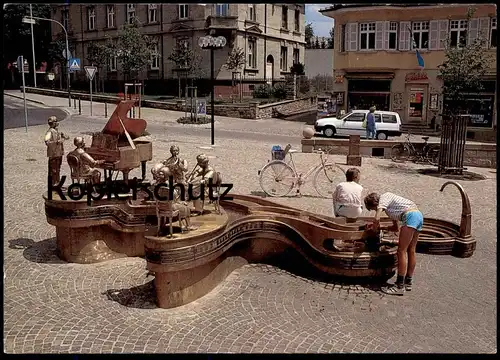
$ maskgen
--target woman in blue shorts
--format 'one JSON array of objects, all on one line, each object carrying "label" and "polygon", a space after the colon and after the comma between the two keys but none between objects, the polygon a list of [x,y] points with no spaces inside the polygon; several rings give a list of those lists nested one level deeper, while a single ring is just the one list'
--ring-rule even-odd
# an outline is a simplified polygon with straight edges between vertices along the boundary
[{"label": "woman in blue shorts", "polygon": [[[374,193],[367,195],[364,200],[365,205],[368,210],[375,210],[376,212],[374,219],[374,230],[379,229],[379,223],[382,212],[385,212],[390,219],[393,220],[393,226],[388,230],[399,231],[398,254],[398,266],[397,279],[394,285],[382,288],[383,292],[393,295],[404,295],[405,290],[410,292],[412,288],[412,279],[416,264],[416,247],[423,224],[423,216],[413,201],[404,198],[388,192],[381,195]],[[399,230],[399,220],[403,224]]]}]

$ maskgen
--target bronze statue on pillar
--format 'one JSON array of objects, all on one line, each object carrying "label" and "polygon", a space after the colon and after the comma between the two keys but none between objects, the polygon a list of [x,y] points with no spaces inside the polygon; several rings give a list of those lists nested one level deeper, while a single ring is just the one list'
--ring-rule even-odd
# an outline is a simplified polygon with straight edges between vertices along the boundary
[{"label": "bronze statue on pillar", "polygon": [[70,138],[63,133],[59,132],[58,128],[59,122],[55,116],[48,117],[48,122],[49,128],[45,135],[44,140],[47,147],[48,167],[48,173],[51,177],[52,185],[57,185],[60,180],[60,170],[64,153],[63,141]]}]

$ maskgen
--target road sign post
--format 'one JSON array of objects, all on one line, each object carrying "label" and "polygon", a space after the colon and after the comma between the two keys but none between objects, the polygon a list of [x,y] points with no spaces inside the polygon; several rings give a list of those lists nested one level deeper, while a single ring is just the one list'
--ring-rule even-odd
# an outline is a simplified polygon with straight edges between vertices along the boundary
[{"label": "road sign post", "polygon": [[96,72],[97,70],[97,68],[93,66],[85,66],[84,68],[87,76],[90,82],[90,114],[92,117],[92,111],[93,113],[92,107],[93,109],[92,96],[93,80]]},{"label": "road sign post", "polygon": [[23,90],[24,111],[25,117],[25,131],[28,132],[28,126],[27,107],[26,99],[25,78],[25,71],[26,73],[25,67],[28,67],[28,71],[29,69],[29,64],[28,66],[26,59],[25,61],[22,55],[17,58],[18,68],[21,73]]}]

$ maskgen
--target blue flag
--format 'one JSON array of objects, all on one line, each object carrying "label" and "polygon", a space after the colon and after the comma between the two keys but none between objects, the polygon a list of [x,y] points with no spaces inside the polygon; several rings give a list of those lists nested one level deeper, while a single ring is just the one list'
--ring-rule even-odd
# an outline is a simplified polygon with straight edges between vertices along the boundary
[{"label": "blue flag", "polygon": [[420,54],[418,50],[416,50],[416,55],[418,64],[421,69],[425,68],[424,67],[424,60]]}]

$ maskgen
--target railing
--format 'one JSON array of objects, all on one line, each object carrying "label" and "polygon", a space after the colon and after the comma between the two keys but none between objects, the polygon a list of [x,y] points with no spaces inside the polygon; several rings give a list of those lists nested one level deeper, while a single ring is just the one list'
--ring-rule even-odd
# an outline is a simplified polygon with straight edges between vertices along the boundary
[{"label": "railing", "polygon": [[470,115],[455,115],[451,116],[443,116],[440,149],[440,154],[438,167],[440,174],[449,173],[461,175],[465,169],[463,165],[464,163],[464,158],[466,139],[467,125]]}]

